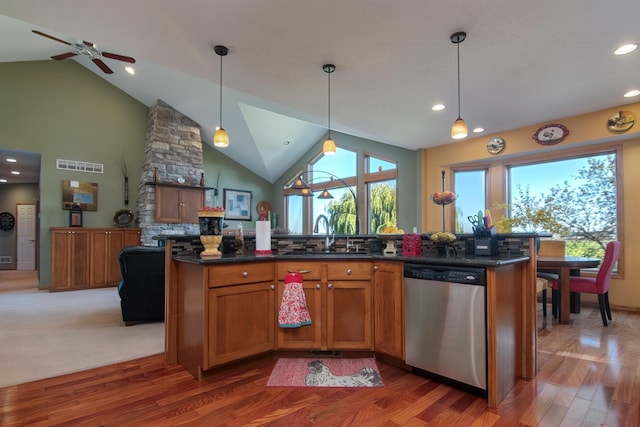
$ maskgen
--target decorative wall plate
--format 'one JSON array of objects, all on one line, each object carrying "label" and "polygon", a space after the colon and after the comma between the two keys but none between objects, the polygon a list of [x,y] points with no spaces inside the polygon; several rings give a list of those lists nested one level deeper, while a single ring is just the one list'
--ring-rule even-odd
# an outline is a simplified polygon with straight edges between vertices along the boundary
[{"label": "decorative wall plate", "polygon": [[494,137],[489,140],[487,144],[487,151],[491,154],[495,155],[501,152],[505,147],[505,141],[503,138],[499,137]]},{"label": "decorative wall plate", "polygon": [[13,228],[15,224],[15,219],[14,215],[8,212],[1,212],[0,215],[0,230],[8,231],[12,229],[14,229]]},{"label": "decorative wall plate", "polygon": [[560,124],[549,124],[543,126],[536,131],[532,136],[535,141],[539,144],[544,145],[554,145],[564,140],[569,134],[569,130],[564,126]]},{"label": "decorative wall plate", "polygon": [[622,110],[615,113],[609,118],[607,122],[607,126],[610,131],[617,132],[624,132],[629,130],[634,125],[635,121],[635,117],[633,113],[626,110]]},{"label": "decorative wall plate", "polygon": [[134,215],[132,211],[124,209],[117,211],[114,216],[113,219],[114,224],[120,226],[126,226],[132,223],[134,219]]}]

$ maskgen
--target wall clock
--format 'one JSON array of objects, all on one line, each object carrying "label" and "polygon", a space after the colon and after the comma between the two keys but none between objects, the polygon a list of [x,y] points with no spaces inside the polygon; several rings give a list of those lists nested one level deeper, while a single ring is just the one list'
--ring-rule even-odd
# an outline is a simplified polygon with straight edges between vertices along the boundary
[{"label": "wall clock", "polygon": [[487,150],[489,153],[494,155],[500,153],[505,147],[505,141],[503,138],[499,137],[494,137],[489,140],[487,144]]},{"label": "wall clock", "polygon": [[14,215],[8,212],[3,212],[1,213],[0,214],[0,230],[8,231],[12,229],[14,229],[13,228],[15,224],[15,219]]},{"label": "wall clock", "polygon": [[610,131],[617,132],[624,132],[628,130],[633,126],[635,122],[635,118],[632,112],[624,110],[615,113],[609,118],[607,122],[607,126]]},{"label": "wall clock", "polygon": [[554,145],[564,140],[569,134],[569,130],[564,126],[560,124],[549,124],[543,126],[536,131],[532,136],[535,141],[539,144],[544,145]]}]

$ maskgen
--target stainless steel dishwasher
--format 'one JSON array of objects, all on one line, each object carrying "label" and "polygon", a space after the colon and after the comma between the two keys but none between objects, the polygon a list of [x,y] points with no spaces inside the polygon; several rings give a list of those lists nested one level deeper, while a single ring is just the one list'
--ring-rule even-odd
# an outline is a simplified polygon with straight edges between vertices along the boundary
[{"label": "stainless steel dishwasher", "polygon": [[405,286],[405,337],[406,363],[411,366],[474,391],[486,394],[487,384],[486,323],[486,276],[484,268],[474,268],[413,264],[407,263],[404,268]]}]

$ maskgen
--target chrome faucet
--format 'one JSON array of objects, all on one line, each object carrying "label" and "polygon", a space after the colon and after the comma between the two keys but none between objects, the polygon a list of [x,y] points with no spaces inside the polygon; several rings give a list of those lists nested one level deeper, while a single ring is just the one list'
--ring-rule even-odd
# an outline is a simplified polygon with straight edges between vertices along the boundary
[{"label": "chrome faucet", "polygon": [[317,217],[313,231],[314,233],[318,233],[319,231],[319,223],[321,219],[324,219],[326,230],[325,244],[325,248],[324,252],[329,253],[331,249],[331,245],[332,246],[336,240],[332,237],[330,241],[329,234],[329,221],[327,217],[322,214]]}]

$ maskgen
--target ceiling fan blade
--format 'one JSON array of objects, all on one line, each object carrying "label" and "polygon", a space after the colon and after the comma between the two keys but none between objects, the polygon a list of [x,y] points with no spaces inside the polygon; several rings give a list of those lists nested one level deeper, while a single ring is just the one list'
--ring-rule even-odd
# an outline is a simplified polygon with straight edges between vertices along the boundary
[{"label": "ceiling fan blade", "polygon": [[41,32],[36,30],[32,30],[33,33],[37,34],[42,36],[59,42],[71,46],[72,44],[68,42],[55,37]]},{"label": "ceiling fan blade", "polygon": [[106,52],[102,52],[101,55],[107,58],[113,59],[130,63],[134,63],[136,62],[134,58],[117,54]]},{"label": "ceiling fan blade", "polygon": [[73,52],[67,52],[67,53],[56,55],[51,57],[51,59],[58,60],[62,60],[70,58],[77,55],[77,53]]},{"label": "ceiling fan blade", "polygon": [[92,58],[92,60],[104,73],[108,74],[112,74],[113,72],[103,61],[97,58]]},{"label": "ceiling fan blade", "polygon": [[83,41],[84,44],[89,47],[95,47],[95,44],[91,42],[85,41]]}]

